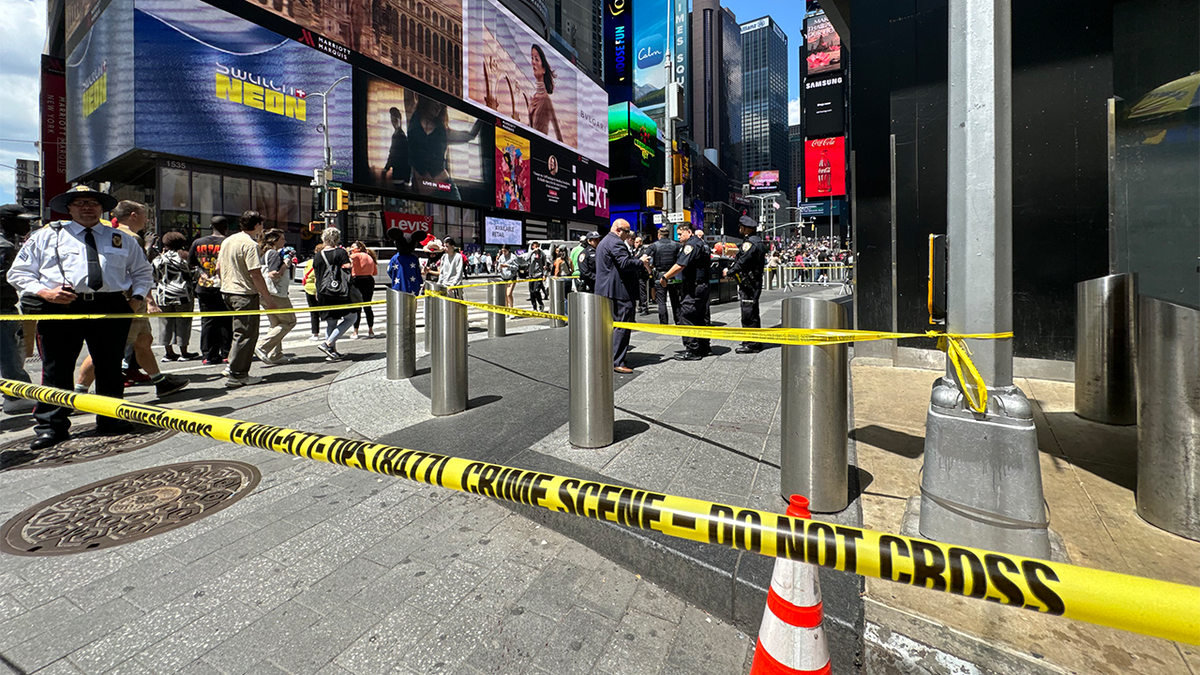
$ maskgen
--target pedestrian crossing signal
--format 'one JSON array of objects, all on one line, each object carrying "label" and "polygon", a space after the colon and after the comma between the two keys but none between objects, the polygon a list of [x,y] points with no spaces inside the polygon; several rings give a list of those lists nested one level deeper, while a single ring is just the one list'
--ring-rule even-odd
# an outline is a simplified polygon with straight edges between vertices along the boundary
[{"label": "pedestrian crossing signal", "polygon": [[349,191],[340,188],[335,190],[336,200],[336,211],[349,211]]}]

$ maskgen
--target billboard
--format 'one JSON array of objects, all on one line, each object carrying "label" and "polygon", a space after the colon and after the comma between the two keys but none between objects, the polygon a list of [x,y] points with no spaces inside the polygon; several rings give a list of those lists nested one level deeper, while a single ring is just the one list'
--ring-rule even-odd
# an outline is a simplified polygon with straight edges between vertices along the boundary
[{"label": "billboard", "polygon": [[573,152],[535,137],[531,143],[531,158],[529,163],[531,186],[531,212],[559,218],[570,218],[575,212],[575,182],[576,156]]},{"label": "billboard", "polygon": [[27,210],[39,212],[45,221],[55,217],[65,217],[69,214],[61,213],[54,216],[42,208],[45,202],[68,189],[67,176],[67,133],[69,112],[66,93],[66,66],[63,60],[44,55],[41,58],[41,84],[40,97],[41,117],[40,140],[42,151],[42,193],[46,201],[39,199],[39,206],[33,210],[23,203]]},{"label": "billboard", "polygon": [[668,0],[638,0],[634,6],[634,55],[633,84],[634,90],[633,103],[644,111],[649,112],[661,108],[665,103],[664,91],[667,74],[665,59],[670,42],[669,21]]},{"label": "billboard", "polygon": [[433,217],[425,215],[384,211],[383,215],[385,231],[394,228],[398,228],[406,235],[418,232],[431,233],[433,224]]},{"label": "billboard", "polygon": [[465,98],[508,120],[603,164],[608,164],[608,149],[604,126],[604,108],[608,99],[604,90],[578,71],[575,66],[495,0],[464,0],[464,67]]},{"label": "billboard", "polygon": [[806,16],[805,22],[806,72],[808,76],[840,70],[842,66],[841,59],[841,46],[840,37],[823,11]]},{"label": "billboard", "polygon": [[[685,93],[688,88],[688,54],[690,54],[688,25],[689,7],[688,0],[671,0],[673,4],[673,27],[672,31],[673,39],[672,55],[673,59],[673,72],[675,81],[684,87]],[[685,109],[691,110],[685,101]]]},{"label": "billboard", "polygon": [[576,168],[575,187],[575,203],[574,214],[580,218],[592,217],[607,221],[609,217],[608,180],[608,173],[601,168],[585,158],[581,158]]},{"label": "billboard", "polygon": [[523,242],[523,224],[521,220],[484,216],[484,240],[485,244],[520,246]]},{"label": "billboard", "polygon": [[427,197],[434,197],[488,206],[493,205],[491,189],[492,159],[489,144],[492,126],[467,113],[384,79],[366,75],[360,71],[356,84],[357,98],[355,131],[357,144],[355,182],[366,185]]},{"label": "billboard", "polygon": [[67,155],[66,178],[71,181],[134,148],[135,46],[130,37],[134,29],[133,0],[114,0],[106,10],[94,18],[91,30],[86,32],[67,58],[66,68],[67,123],[65,128],[68,151]]},{"label": "billboard", "polygon": [[530,168],[531,144],[529,140],[498,126],[495,131],[495,207],[518,211],[530,211]]},{"label": "billboard", "polygon": [[253,4],[304,28],[295,38],[315,47],[323,40],[339,44],[326,46],[336,49],[351,49],[456,97],[462,97],[462,6],[460,0],[423,0],[419,3],[406,0],[357,0],[350,2],[331,2],[327,0],[261,0]]},{"label": "billboard", "polygon": [[844,134],[845,128],[845,93],[842,75],[838,74],[818,79],[810,79],[805,82],[804,111],[804,136],[811,138]]},{"label": "billboard", "polygon": [[776,170],[749,171],[749,184],[751,193],[762,193],[778,191],[780,178],[780,172]]},{"label": "billboard", "polygon": [[632,43],[633,35],[633,0],[608,0],[604,5],[604,39],[609,48],[605,49],[605,85],[609,98],[607,102],[626,102],[632,100],[632,70],[634,62]]},{"label": "billboard", "polygon": [[66,0],[63,9],[66,39],[66,51],[70,54],[93,26],[109,4],[109,0]]},{"label": "billboard", "polygon": [[632,138],[634,144],[641,153],[641,161],[644,166],[648,166],[654,157],[657,137],[657,125],[651,118],[631,103],[617,103],[609,107],[608,112],[609,142],[618,141],[624,138]]},{"label": "billboard", "polygon": [[805,199],[826,198],[845,195],[845,136],[832,137],[805,141]]},{"label": "billboard", "polygon": [[[134,15],[134,39],[136,54],[136,145],[140,149],[307,176],[324,163],[324,138],[317,130],[322,118],[321,98],[308,99],[308,92],[324,92],[341,78],[348,78],[329,95],[329,140],[333,150],[335,180],[352,179],[352,105],[351,66],[333,57],[196,0],[137,0]],[[118,43],[128,41],[127,33],[113,40]],[[128,127],[128,117],[119,122]]]}]

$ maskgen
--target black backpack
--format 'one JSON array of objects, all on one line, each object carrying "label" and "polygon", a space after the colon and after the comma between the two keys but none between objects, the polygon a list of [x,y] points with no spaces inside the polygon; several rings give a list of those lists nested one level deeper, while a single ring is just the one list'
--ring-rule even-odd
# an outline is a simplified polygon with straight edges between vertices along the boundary
[{"label": "black backpack", "polygon": [[316,295],[319,302],[323,304],[346,304],[350,302],[351,275],[349,271],[344,269],[341,265],[331,265],[327,258],[328,248],[321,251],[320,255],[325,264],[323,269],[316,283]]}]

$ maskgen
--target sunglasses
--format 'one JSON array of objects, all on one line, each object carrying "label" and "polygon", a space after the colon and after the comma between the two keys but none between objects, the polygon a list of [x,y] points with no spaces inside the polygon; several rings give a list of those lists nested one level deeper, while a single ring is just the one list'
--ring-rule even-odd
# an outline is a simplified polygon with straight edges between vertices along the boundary
[{"label": "sunglasses", "polygon": [[100,207],[100,202],[93,200],[77,200],[70,202],[69,206],[92,207]]}]

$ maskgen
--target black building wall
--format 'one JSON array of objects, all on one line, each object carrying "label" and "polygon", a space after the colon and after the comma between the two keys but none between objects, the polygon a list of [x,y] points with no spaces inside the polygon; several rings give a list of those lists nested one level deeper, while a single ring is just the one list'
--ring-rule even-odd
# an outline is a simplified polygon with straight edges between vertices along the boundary
[{"label": "black building wall", "polygon": [[[1013,0],[1013,227],[1014,349],[1017,356],[1070,360],[1074,354],[1075,282],[1107,274],[1108,255],[1106,99],[1112,95],[1113,8],[1111,2]],[[946,232],[948,17],[946,0],[856,0],[853,6],[852,150],[856,153],[858,226],[859,328],[884,330],[892,328],[891,133],[896,136],[896,329],[915,332],[926,330],[925,285],[928,234]]]}]

